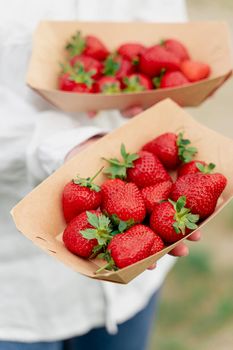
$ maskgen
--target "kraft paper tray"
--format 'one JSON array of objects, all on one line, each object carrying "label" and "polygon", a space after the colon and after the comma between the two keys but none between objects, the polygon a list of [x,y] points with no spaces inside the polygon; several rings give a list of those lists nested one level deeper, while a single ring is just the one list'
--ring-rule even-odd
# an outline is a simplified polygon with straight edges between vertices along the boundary
[{"label": "kraft paper tray", "polygon": [[[92,278],[120,283],[127,283],[141,273],[148,267],[172,249],[177,243],[171,245],[160,252],[137,263],[115,272],[104,271],[96,276],[95,272],[101,263],[99,260],[91,261],[75,256],[66,249],[61,240],[61,234],[65,227],[61,203],[61,198],[64,185],[78,174],[83,177],[87,177],[95,173],[104,163],[101,157],[111,158],[120,156],[119,151],[122,142],[126,145],[126,149],[131,152],[139,150],[144,143],[162,133],[167,132],[174,132],[185,131],[185,137],[189,138],[194,146],[198,148],[197,159],[215,163],[217,172],[221,172],[227,177],[228,181],[226,188],[218,202],[215,212],[198,227],[203,226],[217,214],[230,200],[233,194],[233,141],[211,130],[195,121],[192,117],[171,100],[167,99],[137,116],[121,127],[88,147],[66,163],[31,192],[13,208],[12,215],[16,226],[26,237],[43,250],[78,272]],[[96,183],[101,184],[105,177],[101,175],[96,179]]]},{"label": "kraft paper tray", "polygon": [[[229,30],[224,22],[191,22],[179,24],[140,23],[136,22],[132,23],[78,22],[67,22],[45,21],[40,23],[35,33],[32,53],[27,75],[27,84],[52,104],[63,111],[70,112],[93,111],[116,108],[122,110],[129,107],[137,105],[147,108],[161,100],[169,97],[182,106],[197,106],[216,90],[230,77],[232,70],[232,61]],[[121,93],[113,95],[64,92],[57,89],[58,75],[60,71],[59,62],[63,62],[65,58],[65,52],[64,47],[68,40],[77,30],[81,30],[84,34],[95,34],[112,50],[117,48],[119,44],[129,41],[137,41],[149,46],[158,43],[161,39],[172,38],[180,39],[187,47],[193,59],[208,63],[211,67],[212,73],[208,79],[182,87],[123,94]]]}]

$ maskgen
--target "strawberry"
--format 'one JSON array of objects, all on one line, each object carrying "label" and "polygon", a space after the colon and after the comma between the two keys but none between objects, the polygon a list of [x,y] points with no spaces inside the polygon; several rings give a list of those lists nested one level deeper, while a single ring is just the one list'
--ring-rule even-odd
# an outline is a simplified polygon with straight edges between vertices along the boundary
[{"label": "strawberry", "polygon": [[133,264],[141,260],[146,258],[151,255],[156,253],[164,248],[163,240],[157,235],[148,227],[144,225],[139,224],[132,227],[122,234],[118,234],[113,237],[107,249],[107,254],[102,255],[109,262],[97,271],[98,272],[102,271],[103,269],[122,268]]},{"label": "strawberry", "polygon": [[152,255],[157,253],[166,247],[165,246],[165,245],[162,239],[159,235],[155,234],[153,245],[152,244],[150,255]]},{"label": "strawberry", "polygon": [[68,73],[64,73],[59,76],[59,80],[58,85],[60,90],[67,91],[73,91],[76,86],[77,85],[75,81],[70,78],[70,74]]},{"label": "strawberry", "polygon": [[95,71],[95,74],[92,75],[92,79],[97,79],[101,76],[103,68],[103,64],[99,61],[91,57],[83,55],[76,55],[70,60],[70,64],[72,67],[77,66],[77,64],[82,65],[84,70],[87,72],[91,71]]},{"label": "strawberry", "polygon": [[123,57],[124,58],[130,61],[134,64],[138,64],[139,60],[140,57],[143,52],[145,52],[146,48],[142,44],[136,43],[126,43],[121,45],[120,45],[118,49],[117,48],[117,53]]},{"label": "strawberry", "polygon": [[179,61],[182,61],[190,59],[190,57],[187,48],[179,41],[175,39],[168,39],[163,41],[162,40],[161,44],[165,49],[171,52],[181,60]]},{"label": "strawberry", "polygon": [[110,216],[116,216],[120,221],[139,223],[143,221],[145,217],[146,213],[144,202],[141,194],[139,190],[135,184],[131,183],[126,183],[119,179],[110,179],[103,183],[101,187],[102,193],[102,201],[101,208],[103,212]]},{"label": "strawberry", "polygon": [[157,156],[164,166],[169,169],[175,169],[181,162],[186,163],[192,160],[192,157],[196,154],[197,150],[195,147],[189,147],[190,141],[186,139],[183,139],[183,133],[179,133],[178,135],[174,134],[175,133],[168,132],[157,137],[153,140],[144,145],[142,149],[146,151],[150,152]]},{"label": "strawberry", "polygon": [[163,181],[151,186],[146,187],[141,190],[142,197],[143,197],[147,212],[150,213],[152,212],[156,204],[160,202],[168,199],[171,191],[172,186],[172,182],[170,181]]},{"label": "strawberry", "polygon": [[227,180],[223,175],[219,173],[211,174],[204,174],[199,172],[194,174],[189,174],[179,177],[173,185],[170,196],[175,201],[182,195],[186,196],[187,206],[191,209],[192,213],[200,215],[200,219],[204,219],[213,213],[215,209],[218,199],[221,194],[226,186]]},{"label": "strawberry", "polygon": [[177,203],[170,200],[156,204],[150,218],[150,227],[167,243],[171,243],[175,242],[184,237],[184,235],[197,228],[198,227],[196,224],[199,219],[199,215],[193,215],[188,208],[185,207],[186,203],[186,199],[184,195],[178,198]]},{"label": "strawberry", "polygon": [[67,184],[65,186],[63,190],[62,199],[63,212],[66,222],[70,222],[73,218],[81,213],[86,210],[96,209],[100,206],[101,202],[101,192],[100,187],[94,184],[93,181],[98,175],[102,170],[101,168],[94,177],[90,178],[83,178],[77,177]]},{"label": "strawberry", "polygon": [[87,56],[89,56],[97,60],[102,61],[108,56],[109,52],[105,45],[95,36],[88,35],[86,36],[82,36],[80,31],[78,31],[71,39],[71,41],[66,45],[66,49],[68,52],[71,58],[75,56],[83,54]]},{"label": "strawberry", "polygon": [[85,71],[84,67],[80,64],[81,65],[77,64],[73,67],[72,67],[68,64],[64,65],[62,65],[63,71],[59,78],[59,89],[65,91],[79,92],[88,93],[94,92],[93,84],[94,80],[91,78],[96,74],[96,70]]},{"label": "strawberry", "polygon": [[114,77],[109,76],[105,76],[101,78],[95,83],[95,91],[99,93],[111,94],[118,93],[121,91],[121,85],[119,81],[119,80]]},{"label": "strawberry", "polygon": [[103,70],[104,75],[109,76],[113,76],[117,79],[122,80],[124,77],[129,75],[134,72],[134,68],[133,64],[129,61],[114,53],[108,56],[104,63],[104,72]]},{"label": "strawberry", "polygon": [[162,181],[170,180],[170,177],[166,171],[161,163],[156,156],[149,152],[140,151],[138,154],[136,153],[131,154],[126,152],[124,144],[121,144],[121,150],[122,162],[115,158],[109,159],[104,159],[109,162],[110,166],[104,172],[111,178],[115,178],[126,179],[130,182],[134,182],[139,188],[145,187],[156,184]]},{"label": "strawberry", "polygon": [[127,170],[127,181],[133,182],[140,188],[155,185],[162,181],[172,181],[169,175],[157,157],[153,154],[149,152],[145,151],[138,152],[139,158],[133,162],[133,167]]},{"label": "strawberry", "polygon": [[84,212],[74,218],[67,226],[63,233],[63,241],[67,249],[71,252],[81,257],[88,258],[94,255],[107,245],[112,238],[111,233],[110,220],[105,216],[98,211],[91,211],[89,212]]},{"label": "strawberry", "polygon": [[155,45],[147,49],[146,50],[141,56],[139,66],[139,70],[146,75],[153,77],[159,75],[164,68],[167,71],[176,71],[180,69],[180,60],[171,52],[167,50],[163,47],[159,45]]},{"label": "strawberry", "polygon": [[124,91],[125,92],[135,92],[149,90],[153,89],[153,85],[151,79],[146,76],[142,74],[136,73],[135,73],[123,78],[123,82],[125,86]]},{"label": "strawberry", "polygon": [[209,65],[204,63],[190,60],[187,60],[182,62],[180,68],[182,72],[190,82],[194,82],[207,78],[210,74],[211,70]]},{"label": "strawberry", "polygon": [[158,88],[169,88],[176,87],[188,84],[190,84],[190,83],[186,77],[179,71],[167,71],[160,77],[155,77],[153,80],[154,85]]},{"label": "strawberry", "polygon": [[200,172],[207,174],[211,173],[214,168],[215,168],[215,164],[212,163],[208,164],[203,161],[195,160],[192,161],[184,164],[178,169],[178,177],[183,176],[188,174],[192,174]]}]

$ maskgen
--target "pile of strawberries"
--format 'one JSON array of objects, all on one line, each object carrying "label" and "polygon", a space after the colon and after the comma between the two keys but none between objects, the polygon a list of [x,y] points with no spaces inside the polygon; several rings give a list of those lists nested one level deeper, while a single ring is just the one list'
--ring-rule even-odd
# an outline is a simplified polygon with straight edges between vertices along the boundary
[{"label": "pile of strawberries", "polygon": [[[220,173],[212,173],[215,165],[211,163],[207,165],[204,161],[192,160],[197,151],[195,147],[190,146],[190,141],[183,138],[183,133],[176,134],[169,132],[157,137],[144,145],[138,153],[127,153],[124,145],[121,146],[121,159],[102,159],[108,163],[108,168],[100,169],[94,177],[85,179],[78,177],[69,182],[64,188],[62,198],[63,211],[67,226],[63,234],[63,241],[68,250],[75,254],[84,258],[94,258],[98,257],[106,260],[107,264],[102,268],[113,269],[123,268],[160,251],[167,245],[177,241],[198,227],[198,223],[205,219],[214,212],[218,199],[225,187],[227,182],[226,178]],[[103,170],[107,178],[100,187],[94,184],[94,179]],[[172,180],[170,172],[174,174],[174,170],[178,170]]]},{"label": "pile of strawberries", "polygon": [[150,90],[160,88],[170,88],[185,85],[207,78],[210,74],[210,65],[192,60],[186,47],[180,41],[173,39],[168,39],[150,47],[146,47],[139,43],[125,43],[118,47],[114,52],[110,52],[100,39],[92,35],[83,36],[79,31],[70,41],[66,46],[67,55],[67,62],[62,67],[62,71],[59,76],[59,89],[65,91],[88,93],[100,93],[111,94],[123,92],[134,92]]}]

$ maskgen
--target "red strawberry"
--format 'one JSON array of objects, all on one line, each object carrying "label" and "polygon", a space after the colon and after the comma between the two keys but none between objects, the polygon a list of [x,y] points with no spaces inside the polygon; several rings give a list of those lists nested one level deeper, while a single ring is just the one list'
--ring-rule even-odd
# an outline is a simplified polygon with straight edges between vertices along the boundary
[{"label": "red strawberry", "polygon": [[125,86],[124,91],[125,92],[135,92],[149,90],[153,89],[153,85],[151,79],[146,76],[142,74],[136,73],[135,73],[123,78],[123,82]]},{"label": "red strawberry", "polygon": [[101,61],[105,59],[108,56],[109,52],[105,45],[95,36],[88,35],[84,37],[82,36],[80,31],[78,31],[77,34],[72,37],[70,42],[67,44],[66,49],[71,57],[78,55],[84,54],[85,55]]},{"label": "red strawberry", "polygon": [[141,151],[137,154],[131,154],[126,152],[124,144],[121,144],[121,150],[122,162],[115,158],[109,159],[104,159],[109,162],[110,166],[104,171],[109,177],[114,178],[126,179],[130,182],[134,182],[139,188],[145,187],[156,184],[159,182],[164,181],[171,180],[170,177],[157,157],[152,154],[152,153]]},{"label": "red strawberry", "polygon": [[73,91],[73,90],[76,86],[77,85],[75,81],[70,78],[70,74],[68,73],[64,73],[59,76],[59,80],[58,85],[59,85],[59,89],[65,91]]},{"label": "red strawberry", "polygon": [[95,75],[95,70],[85,71],[84,67],[80,64],[81,65],[77,64],[73,67],[72,67],[68,64],[62,66],[63,70],[63,71],[59,78],[59,89],[64,91],[81,92],[89,93],[94,92],[93,85],[94,80],[92,78],[93,75]]},{"label": "red strawberry", "polygon": [[102,211],[110,216],[117,216],[118,219],[126,222],[129,221],[136,223],[140,223],[144,220],[146,213],[144,202],[140,192],[136,185],[132,183],[126,183],[119,179],[111,179],[103,183],[101,187],[102,191],[102,202],[101,207]]},{"label": "red strawberry", "polygon": [[146,151],[150,152],[157,156],[164,166],[169,169],[174,169],[182,162],[188,162],[192,160],[192,158],[197,152],[196,148],[188,146],[190,143],[190,141],[186,139],[183,139],[183,133],[179,133],[178,136],[176,134],[168,132],[157,137],[153,140],[144,145],[142,149]]},{"label": "red strawberry", "polygon": [[188,174],[192,174],[200,172],[207,174],[213,172],[211,171],[215,168],[215,164],[212,163],[208,164],[203,161],[195,160],[188,163],[183,164],[178,170],[178,177],[183,176]]},{"label": "red strawberry", "polygon": [[199,172],[194,174],[189,174],[179,177],[173,185],[171,193],[171,198],[176,201],[181,195],[186,196],[187,205],[191,210],[193,214],[198,214],[202,220],[210,215],[214,212],[219,197],[223,191],[226,185],[227,181],[225,177],[221,174],[217,173],[213,174],[204,174]]},{"label": "red strawberry", "polygon": [[180,69],[180,60],[171,52],[167,50],[159,45],[155,45],[155,46],[149,48],[142,54],[140,59],[139,68],[140,72],[141,72],[151,77],[158,76],[161,72],[161,70],[172,71],[176,71]]},{"label": "red strawberry", "polygon": [[163,249],[164,245],[162,239],[157,235],[148,227],[144,225],[135,225],[122,234],[118,234],[113,237],[107,249],[107,258],[108,264],[99,270],[99,271],[105,268],[112,268],[114,265],[119,268],[123,268],[127,266],[131,265]]},{"label": "red strawberry", "polygon": [[155,234],[154,241],[154,242],[151,249],[150,255],[156,254],[157,253],[166,247],[165,246],[165,245],[162,239],[159,235]]},{"label": "red strawberry", "polygon": [[190,82],[188,80],[181,72],[177,71],[168,71],[164,73],[161,78],[159,77],[155,77],[153,80],[154,85],[158,88],[169,88],[176,87],[188,84],[190,84]]},{"label": "red strawberry", "polygon": [[172,182],[170,181],[163,181],[154,185],[146,187],[141,190],[141,193],[143,197],[147,212],[151,213],[157,203],[168,199],[171,191],[172,186]]},{"label": "red strawberry", "polygon": [[184,235],[197,228],[196,222],[200,219],[198,215],[193,215],[188,208],[185,207],[186,202],[186,198],[182,195],[176,202],[170,201],[162,202],[155,205],[154,209],[150,218],[150,226],[165,242],[170,243],[175,242],[184,237]]},{"label": "red strawberry", "polygon": [[162,181],[172,181],[169,175],[157,157],[153,154],[149,152],[145,151],[138,152],[139,158],[133,162],[133,167],[127,170],[127,180],[136,184],[140,188],[155,185]]},{"label": "red strawberry", "polygon": [[79,83],[74,87],[73,92],[82,93],[94,93],[94,91],[93,87],[89,87],[84,83]]},{"label": "red strawberry", "polygon": [[190,60],[187,60],[182,62],[180,68],[182,72],[190,82],[194,82],[207,78],[210,74],[211,70],[209,65],[204,63]]},{"label": "red strawberry", "polygon": [[110,220],[98,211],[91,211],[89,212],[84,212],[76,217],[69,223],[64,231],[63,236],[63,241],[67,249],[73,253],[77,255],[88,259],[91,255],[96,253],[106,246],[111,239]]},{"label": "red strawberry", "polygon": [[85,179],[78,177],[73,180],[64,186],[62,197],[62,201],[63,211],[66,222],[71,221],[74,217],[87,210],[96,209],[100,206],[101,202],[101,192],[100,187],[94,184],[93,181],[100,172],[102,168],[94,177]]},{"label": "red strawberry", "polygon": [[85,71],[87,72],[91,71],[95,71],[95,75],[94,73],[92,76],[93,79],[97,79],[101,76],[103,68],[103,64],[99,61],[91,57],[83,55],[75,55],[70,61],[70,65],[73,66],[77,65],[78,64],[82,64]]},{"label": "red strawberry", "polygon": [[119,80],[114,77],[109,76],[105,76],[101,78],[95,83],[95,91],[99,93],[111,94],[118,93],[121,91],[121,85],[119,81]]},{"label": "red strawberry", "polygon": [[129,61],[116,54],[112,54],[107,57],[107,58],[104,63],[104,75],[109,76],[113,76],[118,79],[121,80],[126,76],[127,76],[134,72],[134,68],[133,64]]},{"label": "red strawberry", "polygon": [[187,48],[179,41],[175,39],[167,39],[161,43],[163,47],[174,54],[182,61],[190,59],[190,57]]},{"label": "red strawberry", "polygon": [[133,63],[136,64],[139,62],[139,59],[142,53],[145,52],[146,48],[142,44],[136,43],[124,43],[126,44],[122,44],[117,50],[117,53],[126,59],[127,59]]}]

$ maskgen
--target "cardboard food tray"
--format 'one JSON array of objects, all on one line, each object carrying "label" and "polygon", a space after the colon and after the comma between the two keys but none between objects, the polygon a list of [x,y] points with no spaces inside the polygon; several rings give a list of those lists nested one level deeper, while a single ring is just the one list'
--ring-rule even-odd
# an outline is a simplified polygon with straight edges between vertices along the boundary
[{"label": "cardboard food tray", "polygon": [[[61,234],[65,227],[61,203],[61,198],[64,185],[78,174],[84,178],[93,175],[106,162],[100,157],[119,157],[121,143],[123,142],[130,153],[138,150],[149,140],[165,132],[178,132],[184,130],[186,135],[198,149],[197,159],[215,163],[217,171],[222,173],[227,177],[228,181],[226,188],[218,202],[217,210],[199,226],[204,225],[223,208],[232,197],[233,193],[233,151],[233,141],[198,123],[175,103],[167,99],[137,116],[115,131],[101,139],[81,152],[65,164],[30,193],[12,209],[12,214],[16,227],[29,239],[48,254],[58,259],[76,271],[94,279],[106,280],[119,283],[127,283],[141,273],[148,267],[172,249],[177,243],[171,245],[162,251],[139,262],[115,272],[105,270],[100,274],[94,274],[101,264],[101,260],[89,261],[74,255],[67,250],[61,240]],[[106,176],[100,175],[96,180],[96,184],[101,184]]]},{"label": "cardboard food tray", "polygon": [[[230,77],[232,70],[232,61],[229,30],[224,22],[192,22],[179,24],[135,23],[69,22],[44,21],[40,23],[35,33],[33,49],[27,75],[27,84],[60,110],[68,112],[94,111],[117,108],[121,110],[135,105],[139,105],[146,109],[161,100],[169,97],[182,106],[196,106],[200,104]],[[205,62],[211,66],[212,72],[210,78],[184,87],[154,90],[134,93],[123,93],[111,95],[62,92],[57,89],[58,76],[60,72],[59,62],[63,62],[66,56],[64,46],[70,38],[77,30],[81,30],[84,34],[95,34],[112,50],[116,49],[119,44],[129,41],[136,41],[148,45],[153,45],[166,38],[176,38],[181,40],[187,47],[193,59]]]}]

